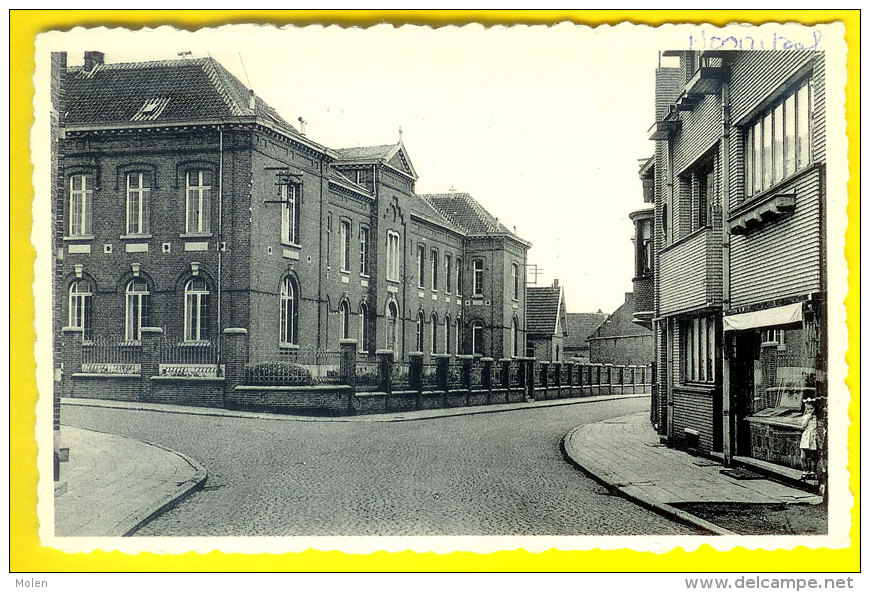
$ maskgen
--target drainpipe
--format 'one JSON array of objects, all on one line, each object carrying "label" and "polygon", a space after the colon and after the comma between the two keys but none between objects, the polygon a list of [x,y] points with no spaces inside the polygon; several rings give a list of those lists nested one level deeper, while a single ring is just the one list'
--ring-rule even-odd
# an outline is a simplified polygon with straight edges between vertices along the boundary
[{"label": "drainpipe", "polygon": [[223,141],[223,129],[219,127],[219,163],[218,186],[218,226],[217,257],[217,326],[218,330],[217,349],[217,359],[221,361],[222,349],[223,330],[222,323],[222,257],[223,251],[222,247],[223,239],[222,229],[223,209],[223,194],[222,190],[223,180],[223,162],[224,158]]},{"label": "drainpipe", "polygon": [[[722,135],[721,139],[722,203],[722,307],[723,311],[730,309],[730,231],[728,220],[730,209],[730,131],[731,125],[730,102],[730,82],[724,81],[721,89]],[[720,320],[721,331],[722,415],[722,435],[725,464],[730,466],[734,455],[735,437],[732,421],[733,413],[733,400],[731,393],[730,360],[734,350],[733,335],[725,334],[724,325]]]}]

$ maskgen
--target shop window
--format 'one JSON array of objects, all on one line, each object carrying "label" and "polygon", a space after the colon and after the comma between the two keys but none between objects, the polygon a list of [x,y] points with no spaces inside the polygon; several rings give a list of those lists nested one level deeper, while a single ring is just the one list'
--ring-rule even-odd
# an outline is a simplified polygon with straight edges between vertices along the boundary
[{"label": "shop window", "polygon": [[710,383],[715,382],[716,339],[715,320],[707,317],[698,317],[684,321],[681,325],[681,361],[683,378],[683,382]]},{"label": "shop window", "polygon": [[744,138],[745,144],[746,195],[751,196],[762,192],[792,174],[808,166],[811,162],[810,147],[810,125],[812,117],[812,85],[808,79],[794,87],[754,120],[746,129]]}]

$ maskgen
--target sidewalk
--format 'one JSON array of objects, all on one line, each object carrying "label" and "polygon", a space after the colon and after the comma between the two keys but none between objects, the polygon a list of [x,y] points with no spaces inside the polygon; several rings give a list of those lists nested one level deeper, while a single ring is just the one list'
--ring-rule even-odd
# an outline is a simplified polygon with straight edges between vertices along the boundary
[{"label": "sidewalk", "polygon": [[564,453],[575,464],[608,487],[640,504],[716,534],[731,535],[735,533],[677,508],[673,504],[694,503],[797,504],[821,504],[821,497],[762,478],[738,480],[719,473],[723,466],[719,463],[663,446],[644,412],[581,426],[570,431],[563,439]]},{"label": "sidewalk", "polygon": [[62,477],[67,483],[67,492],[55,497],[55,536],[126,536],[167,506],[186,495],[206,479],[207,472],[199,463],[183,455],[152,444],[129,438],[63,425],[60,435],[62,446],[70,449],[70,458],[62,467]]}]

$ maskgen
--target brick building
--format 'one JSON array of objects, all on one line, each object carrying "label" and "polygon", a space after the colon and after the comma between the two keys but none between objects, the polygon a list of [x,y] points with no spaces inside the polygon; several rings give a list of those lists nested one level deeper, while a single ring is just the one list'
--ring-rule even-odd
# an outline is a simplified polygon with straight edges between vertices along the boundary
[{"label": "brick building", "polygon": [[608,316],[600,310],[594,313],[566,313],[567,327],[567,334],[564,338],[564,350],[566,358],[579,362],[588,363],[590,354],[588,339]]},{"label": "brick building", "polygon": [[608,315],[588,337],[590,362],[617,365],[637,365],[646,366],[652,363],[654,354],[654,344],[652,331],[635,322],[636,298],[634,292],[627,292],[623,303],[612,314]]},{"label": "brick building", "polygon": [[552,286],[528,286],[526,295],[527,307],[527,355],[543,361],[562,361],[565,349],[564,341],[568,330],[564,293],[563,288],[559,285],[558,280],[554,280]]},{"label": "brick building", "polygon": [[65,68],[65,54],[55,56],[61,66],[55,81],[61,113],[53,215],[57,262],[54,327],[58,335],[66,328],[91,336],[110,336],[136,347],[143,327],[161,327],[168,341],[181,345],[220,344],[225,329],[248,329],[249,360],[268,353],[303,349],[337,351],[341,339],[357,339],[359,350],[373,356],[376,350],[393,350],[398,360],[415,350],[430,353],[473,353],[501,359],[525,348],[525,266],[528,243],[509,231],[467,194],[416,195],[417,173],[401,140],[393,145],[331,149],[304,135],[212,58],[130,63],[105,63],[101,52],[86,52],[84,66]]},{"label": "brick building", "polygon": [[825,236],[825,55],[817,52],[704,52],[674,51],[663,55],[679,63],[656,70],[655,120],[649,135],[656,143],[655,156],[640,169],[647,201],[651,185],[655,210],[653,235],[654,283],[653,323],[658,368],[653,417],[660,433],[672,443],[682,443],[723,459],[797,467],[801,395],[824,396],[826,379]]}]

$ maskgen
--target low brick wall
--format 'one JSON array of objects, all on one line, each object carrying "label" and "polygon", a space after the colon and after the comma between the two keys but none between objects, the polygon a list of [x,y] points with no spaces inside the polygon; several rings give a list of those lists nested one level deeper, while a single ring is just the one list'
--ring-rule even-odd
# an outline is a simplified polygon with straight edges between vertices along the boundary
[{"label": "low brick wall", "polygon": [[226,407],[252,411],[270,411],[282,413],[295,413],[315,415],[345,415],[355,411],[352,387],[339,385],[318,385],[314,386],[238,386],[227,394]]},{"label": "low brick wall", "polygon": [[417,392],[413,391],[393,391],[387,398],[387,410],[391,412],[394,411],[407,411],[416,409],[417,401]]},{"label": "low brick wall", "polygon": [[66,395],[76,398],[87,398],[122,401],[140,401],[142,393],[142,378],[137,375],[117,375],[97,374],[77,373],[72,375],[70,382],[70,392]]},{"label": "low brick wall", "polygon": [[224,378],[196,377],[175,377],[155,376],[150,378],[151,382],[150,394],[145,392],[142,400],[146,402],[205,407],[224,407]]},{"label": "low brick wall", "polygon": [[353,408],[355,413],[360,414],[374,414],[386,412],[386,393],[380,392],[359,392],[353,398]]}]

